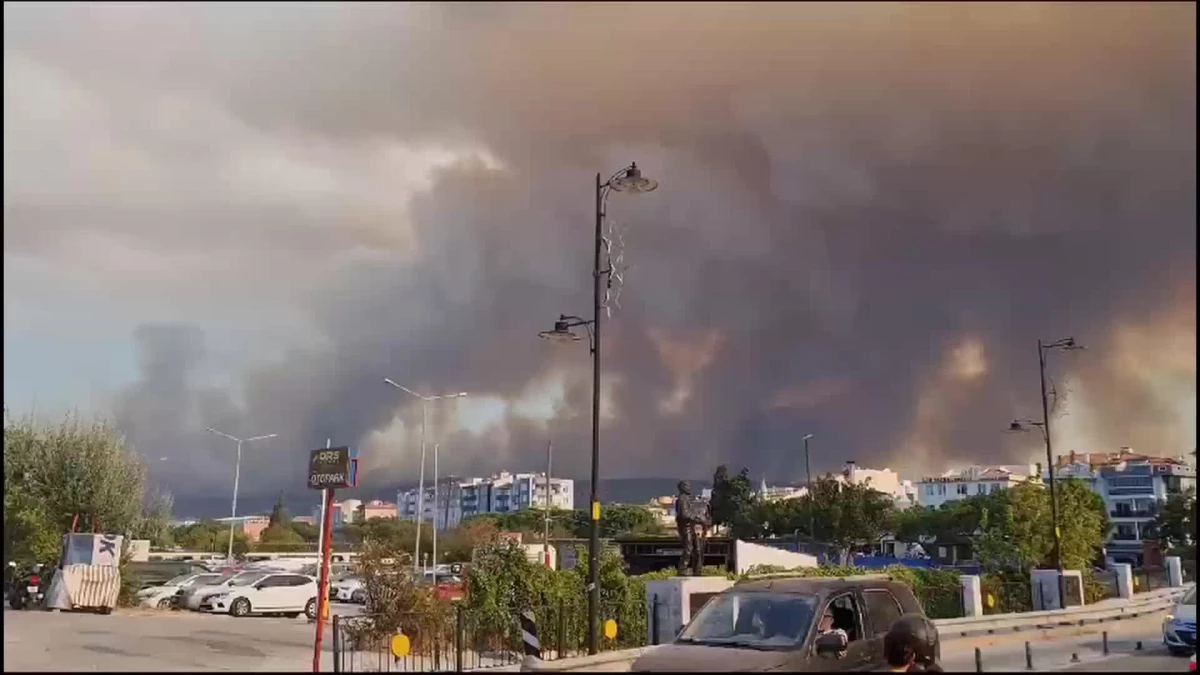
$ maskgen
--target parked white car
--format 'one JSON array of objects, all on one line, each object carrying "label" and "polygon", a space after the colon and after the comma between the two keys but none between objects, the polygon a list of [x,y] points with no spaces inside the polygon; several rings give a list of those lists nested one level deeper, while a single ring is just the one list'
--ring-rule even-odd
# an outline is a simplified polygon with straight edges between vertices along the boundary
[{"label": "parked white car", "polygon": [[176,605],[184,609],[195,611],[199,611],[202,599],[207,596],[224,592],[230,587],[251,585],[272,573],[272,570],[253,569],[255,570],[244,570],[224,578],[215,584],[204,586],[194,586],[178,591],[176,595]]},{"label": "parked white car", "polygon": [[302,612],[310,618],[316,618],[317,582],[313,577],[291,573],[276,573],[267,575],[249,584],[235,585],[218,592],[204,595],[200,604],[200,610],[215,613],[226,613],[238,617],[254,614],[281,614],[291,617],[298,617]]},{"label": "parked white car", "polygon": [[137,597],[140,606],[163,609],[168,609],[172,607],[174,598],[180,590],[198,586],[207,586],[217,584],[222,580],[223,575],[219,573],[193,573],[178,576],[161,585],[146,588],[138,592]]},{"label": "parked white car", "polygon": [[1192,585],[1164,620],[1162,628],[1164,644],[1172,654],[1180,655],[1196,652],[1196,585]]},{"label": "parked white car", "polygon": [[331,584],[330,591],[330,596],[332,600],[343,602],[356,602],[356,592],[359,598],[365,598],[365,589],[361,579],[354,577],[344,577]]}]

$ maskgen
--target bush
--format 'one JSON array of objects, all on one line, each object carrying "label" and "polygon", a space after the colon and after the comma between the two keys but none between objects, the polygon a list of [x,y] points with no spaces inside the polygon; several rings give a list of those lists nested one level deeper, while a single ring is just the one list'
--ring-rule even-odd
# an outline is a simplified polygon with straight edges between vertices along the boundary
[{"label": "bush", "polygon": [[346,622],[345,630],[350,642],[360,649],[381,649],[391,635],[401,632],[409,637],[412,651],[417,654],[436,652],[438,645],[453,644],[454,613],[450,601],[438,600],[432,588],[418,587],[409,571],[410,556],[379,542],[367,542],[358,557],[358,570],[367,597],[368,617]]}]

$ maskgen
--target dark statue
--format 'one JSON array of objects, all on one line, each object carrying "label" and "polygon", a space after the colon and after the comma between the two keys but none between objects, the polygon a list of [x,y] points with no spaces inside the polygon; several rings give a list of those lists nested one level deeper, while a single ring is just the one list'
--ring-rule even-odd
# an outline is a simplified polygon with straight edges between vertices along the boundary
[{"label": "dark statue", "polygon": [[703,563],[703,544],[707,539],[708,531],[712,525],[711,504],[692,495],[688,481],[680,481],[675,503],[677,528],[682,546],[682,551],[678,567],[680,576],[701,576]]}]

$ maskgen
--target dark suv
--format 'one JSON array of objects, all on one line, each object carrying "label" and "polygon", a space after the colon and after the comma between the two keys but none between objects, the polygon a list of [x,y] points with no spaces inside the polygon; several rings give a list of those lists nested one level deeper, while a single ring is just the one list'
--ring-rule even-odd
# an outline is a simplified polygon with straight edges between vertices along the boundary
[{"label": "dark suv", "polygon": [[[658,647],[641,656],[631,665],[634,671],[807,671],[821,672],[887,670],[882,639],[894,621],[905,613],[924,613],[910,587],[883,575],[840,578],[763,578],[741,582],[710,599],[671,644]],[[838,629],[845,632],[846,641],[839,636]]]}]

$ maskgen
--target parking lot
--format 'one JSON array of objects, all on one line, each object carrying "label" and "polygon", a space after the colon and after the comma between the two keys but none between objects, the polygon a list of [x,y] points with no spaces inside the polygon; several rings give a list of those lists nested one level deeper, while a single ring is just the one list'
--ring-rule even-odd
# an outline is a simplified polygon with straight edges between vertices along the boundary
[{"label": "parking lot", "polygon": [[[150,671],[245,670],[284,671],[311,670],[315,626],[306,620],[265,617],[232,618],[228,616],[142,609],[120,610],[108,616],[70,612],[14,611],[4,607],[4,669],[19,671],[69,670],[74,671]],[[332,671],[331,634],[327,624],[324,640],[322,670]],[[330,607],[335,614],[352,615],[360,612],[360,607],[335,603]]]}]

